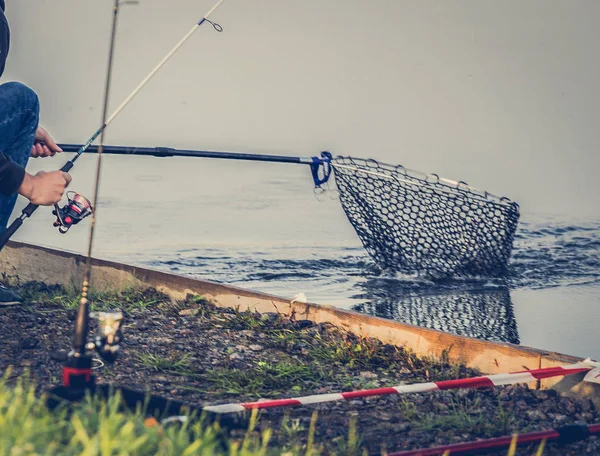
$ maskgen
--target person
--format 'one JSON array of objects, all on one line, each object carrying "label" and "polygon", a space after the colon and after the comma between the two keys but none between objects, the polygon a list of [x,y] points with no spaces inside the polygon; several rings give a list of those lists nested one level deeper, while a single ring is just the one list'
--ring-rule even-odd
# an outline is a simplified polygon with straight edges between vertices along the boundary
[{"label": "person", "polygon": [[[52,139],[46,130],[39,126],[39,102],[37,94],[30,88],[19,82],[11,82],[0,85],[0,233],[5,230],[19,194],[38,205],[50,206],[60,201],[71,179],[69,175],[61,171],[47,172],[40,172],[35,175],[28,174],[25,168],[30,157],[45,157],[52,156],[62,151]],[[0,78],[4,71],[10,47],[10,29],[5,14],[5,0],[0,0]],[[23,301],[16,293],[0,285],[0,306],[13,305]]]}]

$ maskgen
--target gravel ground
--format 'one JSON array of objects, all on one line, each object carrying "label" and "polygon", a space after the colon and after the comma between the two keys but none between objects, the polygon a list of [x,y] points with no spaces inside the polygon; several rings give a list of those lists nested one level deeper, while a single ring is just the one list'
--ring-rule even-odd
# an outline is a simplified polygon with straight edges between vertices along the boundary
[{"label": "gravel ground", "polygon": [[[259,314],[219,309],[200,297],[189,297],[186,301],[172,302],[165,295],[149,289],[94,296],[93,301],[95,309],[120,308],[125,315],[124,340],[121,355],[115,364],[96,370],[99,384],[109,382],[167,397],[203,405],[256,400],[260,398],[279,398],[475,376],[478,372],[441,361],[424,360],[404,350],[369,339],[360,339],[328,324],[316,325],[309,321],[294,321],[276,314]],[[420,448],[545,429],[567,424],[600,422],[599,415],[591,401],[561,397],[551,390],[538,391],[518,386],[435,392],[401,397],[394,396],[282,409],[271,409],[260,412],[257,432],[267,428],[274,429],[272,444],[284,447],[306,441],[313,412],[317,412],[315,443],[325,453],[352,454],[358,447],[370,454]],[[27,283],[18,290],[28,301],[24,306],[0,308],[0,371],[12,366],[12,377],[29,370],[42,390],[60,381],[60,363],[51,356],[59,349],[70,349],[78,299],[73,293],[56,286],[51,287],[38,283]],[[547,445],[545,455],[600,454],[600,443],[592,436],[584,442],[563,447]],[[229,430],[229,438],[243,438],[244,430]],[[524,449],[517,454],[535,454],[534,447]]]}]

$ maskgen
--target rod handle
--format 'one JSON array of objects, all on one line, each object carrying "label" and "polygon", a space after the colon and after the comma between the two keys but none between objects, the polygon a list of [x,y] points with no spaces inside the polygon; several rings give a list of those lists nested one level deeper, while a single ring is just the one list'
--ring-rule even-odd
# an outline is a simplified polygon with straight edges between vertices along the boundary
[{"label": "rod handle", "polygon": [[67,173],[71,170],[74,165],[75,164],[71,161],[67,161],[64,166],[60,169],[60,171],[64,172],[68,172]]},{"label": "rod handle", "polygon": [[[18,217],[0,236],[0,251],[5,246],[8,241],[12,236],[20,227],[23,223],[23,219],[20,217]],[[36,210],[34,208],[32,211]]]}]

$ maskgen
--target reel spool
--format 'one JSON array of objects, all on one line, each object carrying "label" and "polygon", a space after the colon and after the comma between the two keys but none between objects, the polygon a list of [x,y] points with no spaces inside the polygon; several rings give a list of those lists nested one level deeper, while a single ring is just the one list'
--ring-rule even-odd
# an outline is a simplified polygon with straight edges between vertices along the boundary
[{"label": "reel spool", "polygon": [[93,210],[91,203],[87,198],[73,191],[67,192],[68,203],[62,208],[55,204],[55,208],[52,213],[57,217],[53,225],[54,227],[58,227],[61,234],[67,233],[71,226],[75,225],[88,216],[92,214]]},{"label": "reel spool", "polygon": [[114,362],[120,352],[120,345],[123,339],[122,327],[123,321],[123,316],[122,312],[99,312],[90,314],[90,317],[98,320],[98,327],[94,341],[87,344],[86,348],[91,349],[95,349],[100,356],[106,361],[110,363]]}]

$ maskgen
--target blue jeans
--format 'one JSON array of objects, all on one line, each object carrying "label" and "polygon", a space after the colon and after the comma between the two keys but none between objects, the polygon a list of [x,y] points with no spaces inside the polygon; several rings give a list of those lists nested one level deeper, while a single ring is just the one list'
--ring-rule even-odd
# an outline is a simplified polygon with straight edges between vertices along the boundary
[{"label": "blue jeans", "polygon": [[[0,150],[17,164],[25,168],[29,159],[39,121],[39,101],[35,91],[16,81],[0,85]],[[17,199],[17,194],[8,197],[0,194],[0,232],[6,228]]]}]

